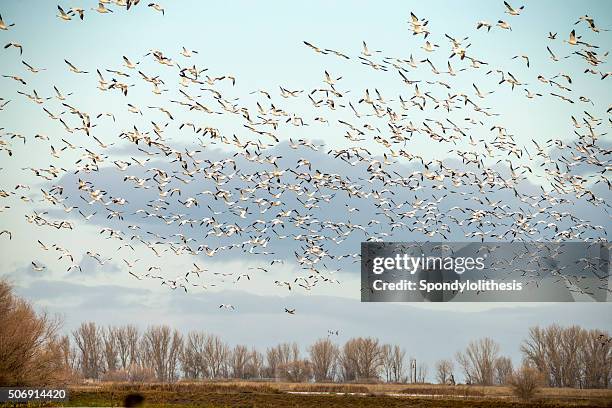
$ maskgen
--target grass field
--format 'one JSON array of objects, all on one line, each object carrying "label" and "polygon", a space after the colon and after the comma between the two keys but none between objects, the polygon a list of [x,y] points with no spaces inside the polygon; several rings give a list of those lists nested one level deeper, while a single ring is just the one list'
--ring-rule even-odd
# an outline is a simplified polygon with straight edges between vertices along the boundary
[{"label": "grass field", "polygon": [[306,407],[310,408],[339,407],[441,407],[478,407],[482,408],[495,407],[612,407],[612,390],[587,390],[546,388],[541,391],[537,398],[531,401],[521,401],[512,396],[511,390],[506,387],[453,386],[392,384],[331,384],[239,382],[203,382],[199,383],[159,384],[129,384],[109,383],[94,385],[70,386],[70,401],[59,406],[121,406],[126,395],[130,393],[139,393],[145,397],[145,407]]},{"label": "grass field", "polygon": [[342,407],[438,407],[443,408],[478,407],[482,408],[503,407],[612,407],[612,390],[589,390],[544,388],[533,401],[521,401],[513,397],[508,387],[455,386],[390,384],[323,384],[268,382],[203,382],[199,383],[157,384],[131,384],[107,383],[95,385],[70,386],[70,400],[62,406],[121,406],[125,396],[130,393],[139,393],[145,397],[145,407],[171,406],[176,407],[301,407],[307,408]]}]

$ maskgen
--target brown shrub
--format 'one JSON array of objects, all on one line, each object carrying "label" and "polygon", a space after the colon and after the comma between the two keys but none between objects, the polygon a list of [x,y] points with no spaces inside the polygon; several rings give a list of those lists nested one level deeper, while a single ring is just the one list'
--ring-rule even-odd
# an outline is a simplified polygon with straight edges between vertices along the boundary
[{"label": "brown shrub", "polygon": [[525,365],[514,371],[510,379],[510,385],[515,396],[519,397],[520,399],[527,400],[534,398],[538,392],[544,381],[541,373],[535,368]]},{"label": "brown shrub", "polygon": [[57,333],[61,325],[61,321],[57,318],[50,317],[44,312],[36,313],[30,303],[15,296],[9,283],[0,279],[0,357],[0,384],[7,386],[47,385],[62,382],[66,377],[67,369],[64,363],[63,348]]},{"label": "brown shrub", "polygon": [[149,367],[144,367],[136,364],[132,364],[127,370],[128,374],[128,381],[135,383],[146,383],[155,381],[156,377],[153,369]]},{"label": "brown shrub", "polygon": [[130,380],[130,373],[126,370],[120,369],[118,370],[108,371],[102,375],[102,381],[109,382],[126,382]]},{"label": "brown shrub", "polygon": [[308,380],[312,375],[312,371],[310,363],[306,360],[296,360],[288,363],[279,365],[277,369],[279,378],[285,381],[292,382],[304,382]]}]

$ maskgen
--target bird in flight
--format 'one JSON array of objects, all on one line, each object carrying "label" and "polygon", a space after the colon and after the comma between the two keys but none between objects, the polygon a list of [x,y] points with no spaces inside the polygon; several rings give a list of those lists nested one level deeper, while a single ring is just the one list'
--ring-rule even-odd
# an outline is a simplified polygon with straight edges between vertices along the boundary
[{"label": "bird in flight", "polygon": [[148,6],[149,7],[157,11],[162,13],[162,15],[165,15],[165,10],[159,4],[155,3],[149,3]]},{"label": "bird in flight", "polygon": [[4,49],[8,49],[9,47],[13,47],[19,49],[20,55],[24,54],[23,53],[23,48],[21,44],[13,42],[8,42],[4,47]]},{"label": "bird in flight", "polygon": [[11,27],[15,26],[15,23],[9,24],[8,25],[3,21],[2,16],[0,13],[0,30],[7,30]]},{"label": "bird in flight", "polygon": [[68,66],[70,70],[71,71],[78,74],[85,74],[89,73],[87,71],[83,71],[79,69],[67,60],[65,59],[64,61]]},{"label": "bird in flight", "polygon": [[[359,242],[381,242],[408,237],[429,241],[460,237],[473,241],[606,241],[608,226],[597,221],[610,215],[609,149],[605,145],[612,107],[595,89],[603,89],[611,77],[601,36],[605,30],[589,14],[570,21],[564,30],[561,22],[526,14],[525,6],[503,2],[508,20],[471,21],[464,28],[462,18],[438,23],[433,17],[411,13],[403,25],[408,45],[392,53],[372,38],[348,36],[347,43],[325,44],[324,36],[290,46],[278,43],[266,45],[275,54],[290,55],[301,68],[291,79],[263,78],[257,86],[243,80],[249,65],[230,67],[208,50],[206,55],[188,47],[188,37],[160,28],[169,39],[182,38],[178,46],[162,48],[145,35],[124,37],[125,51],[96,46],[73,57],[62,47],[42,67],[18,29],[9,32],[16,37],[4,47],[0,112],[8,116],[28,111],[27,121],[2,121],[0,148],[4,180],[20,180],[18,185],[0,185],[0,212],[7,214],[0,235],[7,251],[17,242],[60,259],[49,265],[23,260],[29,270],[82,270],[73,242],[82,244],[82,256],[98,265],[113,264],[137,284],[154,283],[181,293],[265,283],[271,290],[310,293],[319,287],[344,285],[342,272],[360,263]],[[65,32],[78,37],[85,28],[95,30],[97,17],[108,27],[138,18],[138,12],[123,13],[138,5],[138,0],[100,1],[90,19],[80,7],[41,10]],[[511,120],[507,111],[516,105],[529,111],[532,123],[543,123],[540,134],[525,134],[525,123]],[[16,221],[41,231],[40,238],[12,240]],[[492,34],[509,43],[531,45],[523,51],[483,45]],[[173,18],[158,3],[142,3],[157,12],[147,18]],[[524,26],[538,20],[542,34],[530,37]],[[223,266],[226,259],[239,260],[245,267]],[[58,38],[51,32],[39,41],[48,45]],[[236,311],[230,302],[210,307]],[[572,31],[564,41],[557,41],[557,32]],[[535,273],[522,271],[533,284],[538,282]],[[10,26],[0,18],[0,29],[8,30]],[[296,308],[284,308],[284,313],[295,314]]]},{"label": "bird in flight", "polygon": [[519,8],[515,9],[508,3],[505,1],[504,0],[504,4],[507,10],[504,12],[512,16],[518,16],[523,11],[524,7],[525,6],[520,6]]}]

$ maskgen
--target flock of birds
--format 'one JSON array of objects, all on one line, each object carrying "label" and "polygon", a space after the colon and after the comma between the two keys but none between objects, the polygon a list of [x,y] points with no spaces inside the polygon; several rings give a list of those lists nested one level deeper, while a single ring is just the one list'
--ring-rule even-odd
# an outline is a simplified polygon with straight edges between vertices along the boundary
[{"label": "flock of birds", "polygon": [[[313,89],[250,89],[247,97],[234,97],[240,78],[228,73],[215,75],[195,62],[199,52],[183,47],[175,54],[152,49],[139,60],[120,55],[110,68],[84,67],[65,57],[66,71],[76,83],[69,93],[52,84],[41,93],[27,85],[32,77],[49,71],[23,59],[23,72],[3,72],[4,81],[14,81],[18,90],[11,95],[5,82],[0,93],[0,115],[17,103],[30,103],[40,108],[40,118],[54,125],[54,134],[25,135],[14,129],[0,128],[2,162],[18,162],[29,144],[47,144],[49,157],[40,157],[40,165],[20,169],[38,181],[0,189],[1,211],[9,213],[13,207],[30,207],[24,221],[35,226],[79,233],[82,224],[97,225],[101,236],[118,244],[112,257],[91,249],[78,254],[57,242],[35,244],[41,250],[54,252],[70,271],[82,271],[82,258],[90,258],[101,265],[111,261],[122,265],[136,280],[153,279],[173,289],[209,288],[217,278],[238,284],[293,261],[304,273],[273,283],[280,288],[310,290],[319,284],[340,284],[334,273],[359,261],[358,242],[367,241],[465,238],[480,241],[534,240],[606,242],[610,218],[610,150],[602,141],[610,125],[612,108],[602,106],[575,85],[594,80],[605,86],[611,74],[602,70],[608,54],[585,40],[577,31],[603,35],[593,16],[581,16],[561,42],[555,33],[542,34],[542,55],[510,55],[498,64],[472,51],[468,39],[435,32],[427,20],[410,13],[407,29],[423,45],[408,56],[394,57],[361,42],[359,54],[326,48],[304,40],[305,49],[348,65],[343,76],[323,71],[321,84]],[[504,112],[487,105],[492,93],[512,93],[517,88],[526,95],[524,104],[543,97],[555,109],[565,103],[573,105],[575,113],[566,119],[569,138],[524,141],[512,132],[513,124],[503,124]],[[369,84],[358,90],[344,88],[343,81],[358,68],[394,81],[395,96]],[[119,93],[126,103],[104,111],[87,111],[77,97],[83,87],[98,88],[100,107],[105,93]],[[202,265],[202,259],[224,256],[234,258],[250,256],[254,266],[245,271],[212,271]],[[475,29],[512,31],[512,26],[528,9],[504,3],[507,20],[475,22]],[[172,255],[190,258],[191,269],[169,277],[154,260]],[[104,0],[92,11],[102,14],[134,9],[139,0]],[[56,7],[62,23],[88,20],[86,9]],[[3,59],[29,57],[27,46],[13,40],[6,44]],[[151,89],[146,108],[130,98],[135,89]],[[434,159],[414,146],[423,142],[447,155]],[[531,77],[520,78],[503,65],[522,63]],[[1,39],[7,39],[16,23],[0,18]],[[579,208],[606,221],[598,226],[577,213]],[[479,74],[481,81],[462,88],[460,78]],[[134,124],[115,120],[120,109],[132,114]],[[330,147],[301,135],[329,135]],[[581,79],[567,73],[564,62],[581,68]],[[233,132],[213,126],[222,117],[234,126]],[[0,238],[11,240],[21,231],[4,229]],[[198,141],[187,145],[171,140],[175,135]],[[34,259],[31,269],[43,273],[47,267]],[[147,6],[165,16],[166,10],[154,2]],[[449,55],[442,67],[436,60],[441,54]],[[218,308],[235,311],[235,305],[223,303]],[[541,279],[536,269],[526,279]],[[295,314],[295,308],[285,307],[284,313]],[[545,73],[532,72],[536,65]]]}]

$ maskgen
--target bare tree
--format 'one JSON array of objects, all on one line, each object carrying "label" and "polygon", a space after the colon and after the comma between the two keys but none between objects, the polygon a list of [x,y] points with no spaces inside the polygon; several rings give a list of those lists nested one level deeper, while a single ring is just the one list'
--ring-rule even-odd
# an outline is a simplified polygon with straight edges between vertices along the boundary
[{"label": "bare tree", "polygon": [[78,357],[78,352],[76,348],[71,345],[70,339],[68,335],[63,335],[60,340],[60,344],[63,363],[64,367],[65,366],[67,378],[75,378],[78,374],[78,366],[79,362]]},{"label": "bare tree", "polygon": [[204,350],[207,337],[205,333],[196,331],[190,331],[185,338],[182,352],[180,356],[181,367],[183,372],[183,377],[189,379],[199,379],[208,377],[207,367],[204,361]]},{"label": "bare tree", "polygon": [[383,344],[380,348],[381,352],[382,362],[382,369],[384,376],[384,380],[387,382],[391,382],[392,374],[392,345],[388,344]]},{"label": "bare tree", "polygon": [[552,325],[545,328],[535,327],[530,328],[528,338],[521,344],[521,350],[526,361],[534,367],[543,375],[546,385],[554,387],[606,387],[610,384],[612,376],[612,346],[607,333],[594,330],[588,331],[575,326],[563,328],[558,325]]},{"label": "bare tree", "polygon": [[524,340],[521,346],[521,350],[526,360],[540,372],[546,374],[546,383],[549,384],[551,383],[548,373],[548,366],[546,352],[545,332],[538,326],[530,327],[528,338]]},{"label": "bare tree", "polygon": [[101,329],[102,340],[103,344],[103,348],[104,366],[103,368],[105,372],[113,372],[117,371],[118,367],[119,351],[117,333],[117,328],[110,326],[103,330]]},{"label": "bare tree", "polygon": [[340,361],[341,375],[344,381],[365,380],[378,379],[380,369],[383,363],[382,351],[378,339],[370,338],[360,338],[349,339],[345,344],[340,355]]},{"label": "bare tree", "polygon": [[243,345],[236,345],[232,351],[231,354],[232,378],[247,379],[247,370],[249,362],[251,355],[247,347]]},{"label": "bare tree", "polygon": [[285,381],[294,382],[305,382],[309,380],[312,376],[312,372],[311,365],[309,361],[305,359],[297,359],[288,362],[280,364],[278,368],[280,378]]},{"label": "bare tree", "polygon": [[37,314],[29,303],[13,295],[11,286],[7,282],[0,280],[0,384],[5,386],[14,385],[34,385],[38,386],[58,382],[65,373],[65,363],[62,343],[57,334],[62,322],[57,318],[51,318],[44,312]]},{"label": "bare tree", "polygon": [[299,359],[299,348],[297,343],[281,343],[274,347],[268,348],[266,353],[267,365],[267,373],[269,377],[278,378],[279,374],[278,370],[281,365],[287,365],[291,362],[295,361]]},{"label": "bare tree", "polygon": [[585,331],[581,328],[577,326],[571,326],[561,330],[560,346],[561,374],[561,381],[564,387],[570,387],[575,388],[581,385],[581,364],[579,360],[580,352],[584,345]]},{"label": "bare tree", "polygon": [[453,375],[454,365],[452,361],[453,360],[445,359],[444,360],[440,360],[436,362],[435,367],[436,375],[436,379],[439,384],[449,384]]},{"label": "bare tree", "polygon": [[500,385],[504,385],[508,384],[511,379],[513,372],[513,365],[511,359],[507,357],[501,356],[503,357],[498,357],[495,361],[494,367],[495,373],[495,383]]},{"label": "bare tree", "polygon": [[205,340],[203,352],[203,359],[207,368],[207,372],[210,378],[219,378],[228,377],[229,373],[229,358],[230,350],[228,345],[219,337],[215,335],[208,335]]},{"label": "bare tree", "polygon": [[286,364],[290,362],[295,361],[299,359],[299,346],[295,343],[282,343],[277,346],[279,355],[279,359],[282,364]]},{"label": "bare tree", "polygon": [[467,382],[472,384],[487,385],[492,385],[494,381],[494,364],[499,352],[499,346],[495,341],[490,338],[484,338],[475,341],[471,341],[464,352],[457,352],[456,357],[458,363],[463,370]]},{"label": "bare tree", "polygon": [[392,349],[391,358],[392,377],[392,381],[398,383],[403,383],[407,382],[407,378],[405,374],[405,359],[406,351],[398,345],[394,345]]},{"label": "bare tree", "polygon": [[356,342],[349,340],[344,345],[339,356],[339,365],[341,380],[345,382],[355,381],[358,377],[358,355]]},{"label": "bare tree", "polygon": [[94,379],[99,379],[103,369],[103,348],[100,330],[94,322],[83,322],[73,333],[73,338],[79,351],[79,363],[82,374],[85,378]]},{"label": "bare tree", "polygon": [[276,378],[277,369],[280,363],[280,359],[277,347],[271,347],[266,350],[266,376],[270,378]]},{"label": "bare tree", "polygon": [[612,383],[612,342],[608,333],[600,330],[589,330],[584,333],[583,345],[579,351],[580,359],[582,363],[582,373],[583,377],[582,384],[585,388],[609,388]]},{"label": "bare tree", "polygon": [[165,382],[175,381],[177,378],[177,367],[178,361],[182,348],[182,337],[178,331],[173,331],[167,326],[150,326],[144,333],[142,339],[142,346],[143,352],[147,360],[151,362],[156,377],[158,381]]},{"label": "bare tree", "polygon": [[131,366],[138,364],[138,356],[139,352],[138,348],[139,338],[139,332],[136,326],[132,325],[127,325],[125,326],[121,326],[116,329],[117,347],[120,367],[124,370],[126,370]]},{"label": "bare tree", "polygon": [[339,353],[339,347],[328,338],[317,340],[314,344],[309,347],[310,362],[315,381],[320,382],[333,381],[335,377],[337,360]]},{"label": "bare tree", "polygon": [[428,367],[427,363],[423,362],[419,362],[418,366],[417,367],[417,376],[416,381],[419,383],[424,383],[427,381],[428,373]]},{"label": "bare tree", "polygon": [[406,382],[404,363],[405,359],[405,352],[400,346],[396,345],[384,344],[386,345],[381,346],[381,352],[383,364],[382,364],[386,382],[396,382],[394,383]]},{"label": "bare tree", "polygon": [[264,358],[262,354],[253,348],[250,352],[246,369],[246,378],[253,378],[251,379],[261,378],[263,374],[264,364]]},{"label": "bare tree", "polygon": [[563,363],[561,353],[561,336],[562,328],[558,325],[551,325],[544,330],[544,345],[546,353],[546,361],[548,369],[550,384],[555,387],[564,387],[562,368]]}]

